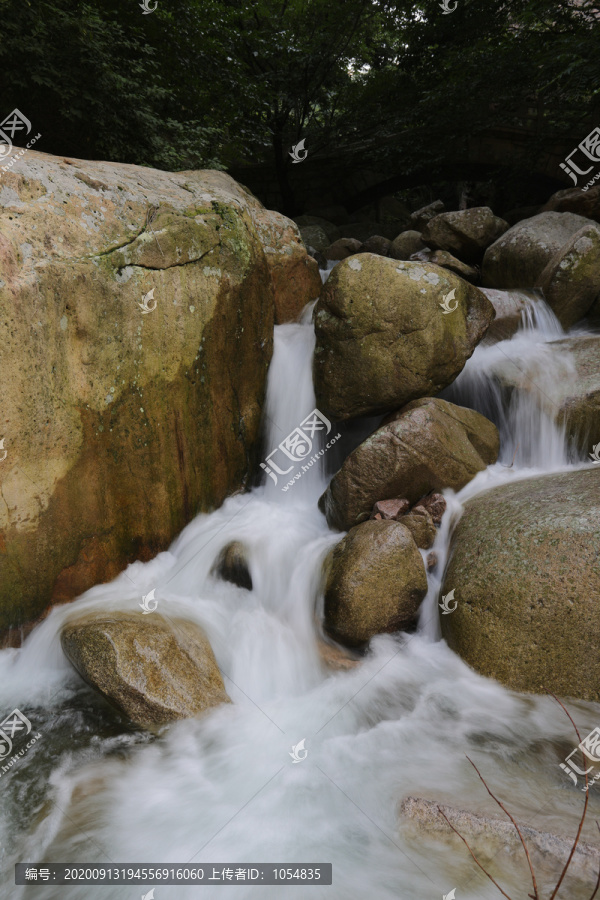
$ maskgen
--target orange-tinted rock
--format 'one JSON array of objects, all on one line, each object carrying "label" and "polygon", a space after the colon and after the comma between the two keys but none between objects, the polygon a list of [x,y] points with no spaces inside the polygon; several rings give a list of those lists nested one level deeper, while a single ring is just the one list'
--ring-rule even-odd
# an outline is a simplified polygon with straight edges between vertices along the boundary
[{"label": "orange-tinted rock", "polygon": [[1,431],[7,458],[0,462],[0,528],[5,550],[0,555],[0,631],[19,627],[38,618],[52,603],[68,601],[96,583],[109,580],[134,559],[149,559],[165,548],[198,512],[218,507],[229,494],[244,487],[257,453],[267,372],[272,350],[273,306],[272,276],[254,220],[263,208],[225,173],[208,171],[173,173],[117,163],[67,160],[29,150],[11,169],[11,192],[0,208],[0,342],[3,350],[3,378],[0,384]]}]

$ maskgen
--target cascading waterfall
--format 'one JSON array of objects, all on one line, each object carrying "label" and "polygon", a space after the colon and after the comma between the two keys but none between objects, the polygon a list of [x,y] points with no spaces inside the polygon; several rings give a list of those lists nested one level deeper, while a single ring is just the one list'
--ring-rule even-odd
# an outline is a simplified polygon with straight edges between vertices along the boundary
[{"label": "cascading waterfall", "polygon": [[[330,532],[315,503],[325,486],[322,466],[315,464],[286,492],[267,475],[263,487],[229,498],[218,511],[192,520],[169,549],[147,564],[135,563],[111,583],[94,587],[73,604],[55,609],[19,649],[0,652],[0,697],[4,710],[20,707],[43,735],[14,772],[0,779],[3,800],[0,827],[4,872],[8,874],[1,896],[20,899],[35,891],[36,899],[139,897],[145,887],[14,888],[11,866],[17,861],[174,863],[333,862],[333,886],[303,888],[302,897],[426,900],[457,890],[457,900],[490,900],[498,894],[463,853],[441,840],[417,835],[399,818],[398,805],[408,794],[497,814],[464,756],[472,756],[513,812],[536,827],[574,835],[583,800],[564,778],[557,764],[575,743],[569,724],[550,699],[516,695],[470,671],[440,640],[437,603],[452,532],[466,498],[502,482],[580,464],[546,409],[538,413],[529,391],[516,390],[506,408],[498,384],[498,369],[506,364],[538,368],[559,380],[569,376],[570,362],[553,353],[551,341],[559,335],[546,309],[529,314],[517,335],[496,345],[479,347],[446,397],[479,409],[500,425],[502,458],[457,495],[447,494],[448,508],[434,548],[439,556],[416,635],[378,636],[357,668],[333,674],[320,664],[315,608],[320,600],[322,559],[341,536]],[[63,622],[78,610],[117,609],[137,612],[140,597],[155,587],[159,613],[190,618],[206,629],[233,703],[198,719],[177,722],[157,738],[116,725],[97,699],[80,681],[62,655],[58,636]],[[303,324],[277,326],[268,389],[266,446],[271,451],[315,409],[310,370],[314,335],[306,315]],[[156,900],[189,900],[198,896],[226,898],[300,897],[298,887],[261,888],[239,883],[232,887],[161,886],[155,889]],[[209,571],[222,548],[233,539],[248,545],[252,592],[215,579]],[[517,861],[501,874],[504,887],[515,896],[523,896],[524,870]],[[570,704],[583,727],[595,725],[593,704]],[[288,752],[304,738],[308,757],[294,766]],[[553,385],[542,381],[537,387],[552,398]],[[325,436],[315,433],[315,452],[323,449]],[[591,796],[590,823],[600,810]],[[590,896],[574,887],[571,900]]]}]

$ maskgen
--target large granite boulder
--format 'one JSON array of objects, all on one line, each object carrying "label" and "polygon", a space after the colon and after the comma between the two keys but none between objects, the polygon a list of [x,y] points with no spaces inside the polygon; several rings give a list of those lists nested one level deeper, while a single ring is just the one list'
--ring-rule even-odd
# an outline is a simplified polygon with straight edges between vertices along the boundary
[{"label": "large granite boulder", "polygon": [[136,558],[146,560],[163,550],[198,512],[219,506],[226,496],[244,486],[258,460],[261,417],[272,345],[274,265],[269,265],[261,234],[285,270],[286,249],[278,221],[225,173],[206,171],[172,173],[123,164],[64,159],[30,151],[0,180],[0,332],[4,376],[0,385],[3,448],[0,458],[0,631],[32,622],[53,603],[70,600],[98,582],[109,580]]},{"label": "large granite boulder", "polygon": [[452,615],[442,616],[442,629],[449,646],[478,671],[518,691],[543,693],[546,688],[557,695],[600,701],[600,658],[596,650],[600,642],[600,567],[597,555],[600,544],[600,467],[516,481],[485,492],[469,500],[453,538],[453,551],[442,592],[454,590],[458,606]]},{"label": "large granite boulder", "polygon": [[422,238],[426,245],[434,249],[447,251],[464,262],[472,264],[481,262],[486,249],[508,230],[508,223],[494,215],[489,207],[476,207],[454,212],[441,213],[427,222],[422,233]]},{"label": "large granite boulder", "polygon": [[513,226],[487,249],[484,257],[482,271],[482,282],[484,286],[499,289],[531,289],[536,285],[542,272],[554,254],[560,250],[574,234],[590,222],[583,217],[572,213],[543,212],[531,218],[520,221]]},{"label": "large granite boulder", "polygon": [[386,521],[378,522],[372,521],[351,530],[341,542],[335,546],[326,559],[325,616],[324,626],[329,635],[346,646],[356,647],[368,642],[375,634],[393,632],[407,628],[415,623],[419,607],[427,591],[427,579],[422,557],[409,530],[399,522]]},{"label": "large granite boulder", "polygon": [[391,417],[348,456],[319,501],[319,505],[331,527],[347,530],[369,518],[374,505],[380,499],[406,498],[413,504],[426,494],[448,488],[460,490],[478,473],[497,460],[499,449],[499,438],[496,426],[480,414],[437,398],[415,400]]},{"label": "large granite boulder", "polygon": [[202,629],[196,623],[179,619],[168,622],[156,613],[148,617],[136,614],[114,612],[110,613],[89,613],[66,623],[61,634],[61,644],[65,654],[82,678],[135,723],[140,726],[153,729],[175,720],[194,716],[220,704],[230,702],[210,644]]},{"label": "large granite boulder", "polygon": [[332,271],[314,311],[316,342],[313,368],[317,405],[329,418],[344,419],[393,411],[413,399],[434,394],[452,382],[462,369],[494,317],[493,306],[480,291],[451,272],[426,263],[397,261],[366,253],[343,261]]},{"label": "large granite boulder", "polygon": [[208,190],[223,178],[227,178],[227,189],[235,195],[242,208],[246,210],[261,244],[269,270],[274,296],[275,324],[296,321],[307,303],[312,302],[319,296],[322,286],[318,263],[307,252],[296,223],[278,212],[265,209],[259,202],[232,179],[222,173],[204,171],[193,173],[169,173],[171,178],[182,176],[209,177]]},{"label": "large granite boulder", "polygon": [[594,220],[600,223],[600,185],[594,185],[586,191],[579,188],[570,188],[561,190],[555,193],[543,207],[541,211],[571,212]]},{"label": "large granite boulder", "polygon": [[554,312],[564,328],[568,329],[587,314],[600,294],[600,225],[589,221],[586,226],[579,230],[551,259],[539,277],[537,287],[541,289],[547,302]]}]

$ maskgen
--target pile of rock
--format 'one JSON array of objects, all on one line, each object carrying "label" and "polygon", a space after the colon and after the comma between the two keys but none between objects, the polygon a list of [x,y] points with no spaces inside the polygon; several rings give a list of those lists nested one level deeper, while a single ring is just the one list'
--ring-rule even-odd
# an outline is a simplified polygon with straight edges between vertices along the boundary
[{"label": "pile of rock", "polygon": [[419,258],[455,272],[475,285],[480,281],[480,266],[485,250],[509,228],[508,223],[496,217],[489,208],[477,208],[455,212],[445,212],[442,201],[437,201],[411,214],[408,229],[401,232],[392,239],[375,232],[363,241],[345,233],[332,223],[317,217],[304,216],[297,219],[302,237],[310,253],[324,262],[343,260],[355,254],[368,252],[402,261]]},{"label": "pile of rock", "polygon": [[[374,432],[348,455],[318,503],[331,527],[347,533],[325,560],[324,630],[345,646],[361,650],[374,634],[412,628],[427,588],[426,571],[444,505],[441,490],[457,491],[498,458],[498,429],[480,414],[434,396],[454,381],[481,340],[502,340],[514,333],[531,298],[542,293],[565,329],[585,318],[600,322],[600,188],[593,194],[563,190],[527,219],[511,214],[512,225],[485,208],[446,212],[439,202],[413,214],[409,228],[391,241],[374,236],[366,246],[342,235],[322,251],[325,257],[338,260],[314,309],[316,340],[313,369],[317,405],[328,417],[342,422],[375,415],[384,417]],[[599,700],[596,671],[582,644],[600,635],[592,601],[600,589],[597,562],[600,467],[511,484],[470,500],[455,536],[455,551],[442,589],[461,591],[458,611],[442,620],[449,644],[477,669],[519,690],[542,691],[545,685],[561,694]],[[586,450],[600,415],[600,337],[576,333],[552,344],[552,352],[568,354],[576,373],[573,385],[562,383],[554,415]],[[497,374],[505,391],[526,390],[537,400],[534,381],[509,364]],[[564,639],[555,641],[557,627]]]},{"label": "pile of rock", "polygon": [[[408,263],[417,261],[427,265],[430,283],[445,272],[459,276],[455,282],[448,282],[448,292],[455,290],[465,297],[467,285],[481,285],[497,316],[486,332],[486,342],[503,340],[513,335],[519,326],[523,311],[542,295],[565,330],[585,318],[594,326],[600,324],[600,187],[595,187],[586,193],[575,190],[558,191],[542,209],[514,211],[506,216],[515,224],[498,217],[487,207],[448,212],[440,200],[411,214],[408,228],[391,241],[375,234],[364,242],[339,234],[340,229],[320,219],[323,231],[331,242],[320,251],[323,262],[351,260],[355,271],[364,271],[362,290],[370,289],[372,278],[382,278],[384,269],[377,269],[368,261],[368,254]],[[371,368],[386,339],[385,329],[371,330],[369,315],[353,304],[352,335],[349,331],[350,318],[331,319],[329,331],[351,341],[345,356],[349,361],[354,347],[360,344],[359,363]],[[588,413],[590,395],[600,390],[600,376],[594,376],[585,362],[586,399],[582,407],[576,396],[556,405],[556,420],[569,419],[570,435],[582,445],[588,441],[591,422]],[[378,394],[382,381],[387,381],[397,404],[405,399],[395,391],[408,353],[414,356],[422,321],[411,339],[402,342],[402,354],[394,373],[383,371],[372,393]],[[356,377],[348,378],[346,393],[356,398],[351,408],[330,410],[339,418],[364,414],[357,409],[363,398],[356,396]],[[332,354],[325,352],[319,355],[319,365],[330,370],[322,376],[345,381],[351,367],[343,360],[336,373],[329,363]],[[599,353],[581,337],[573,336],[570,348],[575,358],[598,358]],[[464,365],[464,347],[456,354],[459,368]],[[411,397],[417,396],[411,383],[405,392]],[[414,307],[418,300],[414,288],[411,293]],[[332,274],[343,282],[347,274]],[[399,318],[392,308],[384,313]],[[429,394],[441,389],[432,385]],[[442,342],[447,349],[451,342]]]},{"label": "pile of rock", "polygon": [[[447,504],[440,493],[431,493],[412,506],[408,498],[379,501],[374,505],[368,525],[351,528],[347,536],[335,547],[326,560],[327,582],[325,596],[326,629],[332,637],[351,647],[360,647],[375,634],[410,628],[415,624],[419,606],[427,588],[422,556],[415,549],[429,550],[433,545]],[[428,554],[427,569],[435,565],[435,554]]]},{"label": "pile of rock", "polygon": [[[348,647],[362,647],[374,634],[413,627],[426,587],[426,551],[432,546],[445,504],[439,492],[446,488],[458,490],[498,457],[499,441],[495,426],[478,413],[431,396],[455,380],[495,316],[493,306],[481,291],[448,270],[425,262],[399,261],[366,252],[341,261],[330,276],[314,312],[316,343],[313,372],[318,406],[327,416],[341,421],[380,414],[385,416],[379,427],[347,457],[318,504],[332,527],[348,533],[325,560],[325,631]],[[443,300],[450,293],[457,304],[452,315],[444,315]]]},{"label": "pile of rock", "polygon": [[600,189],[596,186],[586,194],[576,190],[558,191],[542,209],[516,211],[508,216],[515,224],[498,217],[487,206],[448,212],[440,200],[412,213],[408,228],[391,239],[375,232],[364,240],[360,240],[322,218],[308,216],[297,219],[302,237],[311,254],[318,258],[322,267],[329,261],[340,261],[357,254],[370,253],[402,261],[417,259],[454,272],[470,283],[494,289],[534,289],[542,293],[563,326],[567,328],[589,314],[593,320],[600,320]]},{"label": "pile of rock", "polygon": [[[411,532],[418,548],[428,550],[433,546],[437,533],[437,528],[440,524],[446,508],[446,502],[442,494],[432,492],[411,507],[410,501],[405,498],[379,501],[374,505],[370,519],[377,521],[401,521]],[[435,555],[430,553],[430,557]]]}]

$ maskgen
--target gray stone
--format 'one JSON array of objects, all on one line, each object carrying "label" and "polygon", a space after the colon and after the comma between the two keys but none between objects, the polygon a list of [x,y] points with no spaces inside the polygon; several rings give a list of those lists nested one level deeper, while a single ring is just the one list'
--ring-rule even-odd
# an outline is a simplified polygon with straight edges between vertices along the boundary
[{"label": "gray stone", "polygon": [[508,230],[508,223],[494,215],[489,207],[475,207],[468,209],[452,212],[443,213],[430,220],[423,229],[422,237],[425,244],[435,250],[447,251],[466,263],[473,264],[481,262],[485,250]]},{"label": "gray stone", "polygon": [[540,276],[554,254],[564,246],[574,234],[589,223],[585,218],[571,213],[543,212],[531,218],[523,220],[513,226],[487,249],[484,257],[482,271],[482,282],[484,286],[499,289],[531,289],[537,284]]}]

